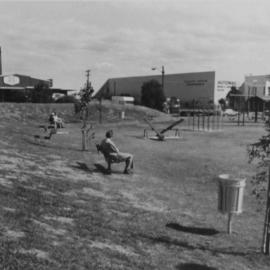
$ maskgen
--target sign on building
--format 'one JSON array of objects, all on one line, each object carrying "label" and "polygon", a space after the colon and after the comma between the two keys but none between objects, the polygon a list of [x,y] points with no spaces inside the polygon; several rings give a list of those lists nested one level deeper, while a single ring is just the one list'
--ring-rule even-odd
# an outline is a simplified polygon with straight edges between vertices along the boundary
[{"label": "sign on building", "polygon": [[9,76],[5,76],[3,79],[5,84],[13,86],[19,84],[20,82],[20,78],[18,76],[10,75]]}]

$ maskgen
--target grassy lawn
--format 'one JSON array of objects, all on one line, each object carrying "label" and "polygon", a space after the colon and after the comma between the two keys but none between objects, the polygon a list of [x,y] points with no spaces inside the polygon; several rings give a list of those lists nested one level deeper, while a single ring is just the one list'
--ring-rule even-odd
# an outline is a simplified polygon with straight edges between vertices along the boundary
[{"label": "grassy lawn", "polygon": [[[143,138],[143,122],[96,124],[94,128],[96,135],[90,146],[88,151],[81,151],[81,123],[68,123],[62,134],[54,135],[50,141],[35,141],[33,135],[41,132],[37,127],[39,123],[35,120],[19,121],[5,118],[1,121],[0,158],[1,165],[0,178],[0,193],[1,205],[0,209],[1,229],[0,261],[1,269],[165,269],[190,270],[269,269],[270,258],[261,254],[260,250],[265,208],[251,196],[252,187],[251,180],[255,172],[255,166],[247,163],[246,144],[253,142],[264,133],[263,127],[253,126],[239,127],[226,125],[220,132],[200,132],[184,131],[182,139],[159,142]],[[244,212],[233,219],[233,232],[230,236],[226,232],[227,217],[217,212],[217,174],[229,173],[246,177],[247,181],[244,202]],[[113,165],[113,175],[105,175],[100,168],[106,165],[102,156],[97,153],[95,146],[104,136],[105,130],[113,128],[115,135],[114,140],[122,151],[134,153],[135,159],[135,170],[133,175],[122,175],[124,164]]]}]

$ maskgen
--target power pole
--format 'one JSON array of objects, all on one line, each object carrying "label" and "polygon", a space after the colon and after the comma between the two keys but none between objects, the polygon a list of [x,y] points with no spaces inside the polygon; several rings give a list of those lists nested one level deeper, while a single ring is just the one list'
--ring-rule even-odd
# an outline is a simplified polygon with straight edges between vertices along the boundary
[{"label": "power pole", "polygon": [[86,75],[87,79],[86,83],[86,87],[88,90],[91,85],[90,78],[90,74],[91,70],[86,70]]},{"label": "power pole", "polygon": [[162,90],[164,94],[164,77],[165,73],[164,66],[162,66]]}]

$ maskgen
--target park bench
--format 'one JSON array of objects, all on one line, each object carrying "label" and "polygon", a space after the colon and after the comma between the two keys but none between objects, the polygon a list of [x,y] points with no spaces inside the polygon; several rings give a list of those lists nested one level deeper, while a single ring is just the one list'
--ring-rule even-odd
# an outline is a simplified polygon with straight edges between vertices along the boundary
[{"label": "park bench", "polygon": [[[113,154],[109,154],[105,152],[100,144],[96,144],[97,151],[103,154],[104,158],[107,163],[108,167],[108,171],[110,169],[112,164],[117,163],[125,162],[124,160],[117,158],[117,156]],[[132,161],[131,168],[132,170],[134,167],[134,165]]]},{"label": "park bench", "polygon": [[123,161],[119,161],[115,155],[109,154],[105,152],[100,144],[96,144],[97,151],[103,154],[105,160],[107,163],[109,169],[110,167],[110,165],[114,163],[119,163]]},{"label": "park bench", "polygon": [[[57,129],[53,127],[53,129],[51,126],[49,134],[45,135],[47,136],[37,135],[38,134],[34,135],[35,141],[40,141],[42,139],[46,140],[50,140],[52,136],[53,135],[57,133]],[[44,128],[44,132],[47,132],[48,128],[47,130],[47,127],[46,127],[42,125],[43,126],[39,126],[40,128]]]},{"label": "park bench", "polygon": [[48,125],[39,125],[38,127],[45,130],[43,131],[46,132],[47,132],[48,129],[56,129],[56,126],[52,124]]}]

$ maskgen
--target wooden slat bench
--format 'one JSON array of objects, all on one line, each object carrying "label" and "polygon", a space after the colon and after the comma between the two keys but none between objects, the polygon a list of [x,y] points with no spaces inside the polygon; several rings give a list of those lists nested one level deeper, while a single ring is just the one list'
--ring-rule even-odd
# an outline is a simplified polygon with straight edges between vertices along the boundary
[{"label": "wooden slat bench", "polygon": [[[106,153],[102,148],[100,144],[96,144],[96,146],[98,153],[101,152],[103,154],[104,158],[107,163],[108,167],[108,171],[110,169],[112,164],[117,163],[126,162],[123,160],[119,160],[115,155],[111,154],[111,155]],[[132,161],[131,168],[132,170],[134,166],[133,162]]]}]

